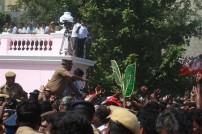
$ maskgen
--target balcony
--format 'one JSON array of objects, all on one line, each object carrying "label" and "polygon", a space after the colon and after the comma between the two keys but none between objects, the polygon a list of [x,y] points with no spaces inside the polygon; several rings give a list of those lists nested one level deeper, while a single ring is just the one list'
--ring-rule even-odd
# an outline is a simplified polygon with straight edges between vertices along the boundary
[{"label": "balcony", "polygon": [[[65,40],[64,46],[61,50],[61,46],[63,38],[63,33],[51,33],[50,35],[46,34],[32,34],[34,35],[28,34],[0,34],[0,79],[1,85],[5,83],[5,79],[4,74],[8,71],[14,71],[16,74],[16,82],[22,85],[25,91],[30,92],[40,87],[40,85],[45,85],[52,75],[54,71],[60,64],[62,59],[72,59],[74,64],[71,72],[73,72],[75,68],[81,68],[85,72],[84,77],[86,76],[86,72],[87,68],[94,65],[96,61],[93,61],[64,54],[66,49],[67,51],[68,46],[67,44],[67,40]],[[84,82],[79,83],[83,86],[85,86]]]}]

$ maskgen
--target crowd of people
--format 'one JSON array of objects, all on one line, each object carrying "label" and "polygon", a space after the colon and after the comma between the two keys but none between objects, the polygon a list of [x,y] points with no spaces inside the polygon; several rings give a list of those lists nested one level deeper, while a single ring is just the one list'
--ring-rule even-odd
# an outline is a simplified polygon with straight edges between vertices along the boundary
[{"label": "crowd of people", "polygon": [[1,31],[4,32],[10,33],[13,34],[48,34],[53,33],[57,30],[59,30],[58,27],[54,21],[53,21],[48,25],[44,24],[46,23],[39,24],[39,23],[35,26],[34,27],[32,23],[27,23],[26,25],[23,23],[19,23],[21,24],[17,25],[13,22],[6,23],[3,27]]},{"label": "crowd of people", "polygon": [[[82,19],[80,22],[75,21],[77,20],[75,19],[74,18],[74,23],[69,23],[68,27],[66,24],[64,27],[66,31],[64,36],[67,36],[68,40],[68,44],[64,44],[68,46],[68,50],[66,50],[70,56],[71,55],[72,55],[77,57],[89,59],[89,57],[92,41],[92,34],[89,26],[88,28]],[[29,23],[26,25],[22,23],[18,25],[15,25],[15,23],[11,22],[4,25],[1,31],[8,33],[15,34],[47,34],[54,33],[61,30],[60,23],[52,21],[49,25],[44,24],[46,23],[39,24],[39,23],[35,26],[34,27],[32,23]],[[65,43],[67,42],[62,42]]]},{"label": "crowd of people", "polygon": [[201,94],[202,74],[198,73],[196,76],[196,85],[190,91],[190,95],[182,98],[173,98],[170,96],[160,96],[160,89],[156,89],[153,93],[147,86],[143,86],[137,91],[142,95],[133,94],[129,97],[123,98],[122,93],[117,91],[109,96],[106,96],[104,88],[98,85],[92,88],[94,90],[84,90],[78,85],[78,81],[88,81],[88,79],[83,78],[84,72],[79,68],[75,68],[73,75],[69,72],[72,68],[72,61],[70,60],[63,59],[61,65],[55,71],[52,77],[47,84],[32,92],[28,95],[19,84],[15,82],[16,74],[11,71],[5,73],[6,83],[0,87],[0,114],[1,122],[0,133],[13,134],[38,134],[42,133],[47,134],[202,134],[202,101]]}]

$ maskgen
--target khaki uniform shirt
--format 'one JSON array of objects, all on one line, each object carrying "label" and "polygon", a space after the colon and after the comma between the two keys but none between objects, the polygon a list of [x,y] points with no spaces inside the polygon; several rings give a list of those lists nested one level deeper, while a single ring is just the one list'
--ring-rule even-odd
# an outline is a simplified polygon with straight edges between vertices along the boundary
[{"label": "khaki uniform shirt", "polygon": [[14,83],[11,87],[8,87],[5,83],[4,85],[0,87],[0,94],[5,94],[9,95],[10,98],[17,99],[21,99],[22,97],[27,98],[27,94],[23,89],[18,83]]},{"label": "khaki uniform shirt", "polygon": [[23,127],[19,127],[16,132],[16,134],[43,134],[39,132],[38,132],[35,130],[31,128],[26,126],[21,126]]},{"label": "khaki uniform shirt", "polygon": [[93,128],[93,133],[96,134],[102,134],[100,132],[97,128]]},{"label": "khaki uniform shirt", "polygon": [[71,83],[71,79],[65,76],[69,74],[68,70],[61,66],[61,67],[58,68],[54,73],[52,77],[48,82],[46,86],[46,88],[49,88],[46,90],[49,90],[50,94],[59,95],[57,96],[62,96],[62,95],[64,91],[69,85]]}]

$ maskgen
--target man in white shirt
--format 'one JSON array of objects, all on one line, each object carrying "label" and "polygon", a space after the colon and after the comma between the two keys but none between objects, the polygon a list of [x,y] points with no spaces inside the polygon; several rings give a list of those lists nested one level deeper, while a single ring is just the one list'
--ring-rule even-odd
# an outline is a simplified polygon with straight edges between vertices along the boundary
[{"label": "man in white shirt", "polygon": [[79,37],[78,44],[78,57],[83,58],[84,58],[84,44],[88,34],[88,32],[83,20],[81,20],[81,26],[79,30],[79,34],[78,39]]},{"label": "man in white shirt", "polygon": [[78,56],[78,42],[79,30],[81,27],[79,23],[75,22],[75,19],[74,21],[74,25],[72,30],[71,39],[70,38],[73,50],[73,56]]}]

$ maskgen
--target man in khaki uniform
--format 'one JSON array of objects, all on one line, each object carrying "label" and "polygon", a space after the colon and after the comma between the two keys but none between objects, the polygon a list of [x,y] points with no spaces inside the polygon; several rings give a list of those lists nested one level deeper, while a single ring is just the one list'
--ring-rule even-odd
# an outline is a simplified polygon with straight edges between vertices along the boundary
[{"label": "man in khaki uniform", "polygon": [[5,73],[6,83],[0,87],[0,96],[7,97],[5,98],[21,99],[27,99],[27,94],[20,85],[21,84],[15,83],[16,74],[14,72],[8,71],[10,72]]},{"label": "man in khaki uniform", "polygon": [[[54,73],[51,79],[49,80],[47,84],[44,88],[44,90],[49,92],[51,96],[52,95],[63,96],[63,94],[64,90],[68,87],[72,87],[71,88],[75,93],[77,95],[80,97],[82,97],[82,94],[77,90],[72,81],[73,80],[77,80],[86,81],[88,80],[81,77],[71,74],[69,72],[72,68],[72,60],[69,60],[63,59],[60,67],[57,68]],[[39,101],[42,98],[41,93],[39,96]]]}]

